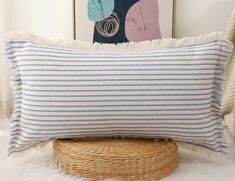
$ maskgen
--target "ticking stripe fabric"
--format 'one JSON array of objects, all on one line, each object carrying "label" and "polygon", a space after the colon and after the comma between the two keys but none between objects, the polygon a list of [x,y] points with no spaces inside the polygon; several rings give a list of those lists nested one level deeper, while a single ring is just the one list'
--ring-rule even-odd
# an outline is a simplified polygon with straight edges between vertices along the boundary
[{"label": "ticking stripe fabric", "polygon": [[227,60],[230,56],[232,49],[232,44],[223,39],[223,35],[216,33],[205,36],[193,38],[157,40],[137,43],[128,43],[113,45],[90,44],[76,41],[70,42],[53,41],[30,34],[12,34],[8,35],[5,45],[5,53],[12,68],[12,85],[15,92],[15,105],[11,123],[11,137],[9,153],[21,151],[33,146],[41,142],[56,138],[112,137],[134,137],[157,138],[167,138],[182,142],[203,146],[216,152],[226,153],[226,145],[221,124],[220,98],[224,69]]}]

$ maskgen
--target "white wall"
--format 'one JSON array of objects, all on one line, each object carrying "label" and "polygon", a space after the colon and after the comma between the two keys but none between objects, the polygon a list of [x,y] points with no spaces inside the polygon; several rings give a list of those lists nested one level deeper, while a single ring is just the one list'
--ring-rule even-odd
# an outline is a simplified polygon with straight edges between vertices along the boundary
[{"label": "white wall", "polygon": [[5,6],[8,6],[8,11],[7,16],[8,14],[7,31],[29,31],[38,34],[54,38],[73,39],[73,0],[5,0]]},{"label": "white wall", "polygon": [[186,36],[197,36],[203,34],[207,34],[214,31],[225,31],[232,10],[235,5],[235,0],[176,0],[176,24],[175,29],[176,37],[178,38]]}]

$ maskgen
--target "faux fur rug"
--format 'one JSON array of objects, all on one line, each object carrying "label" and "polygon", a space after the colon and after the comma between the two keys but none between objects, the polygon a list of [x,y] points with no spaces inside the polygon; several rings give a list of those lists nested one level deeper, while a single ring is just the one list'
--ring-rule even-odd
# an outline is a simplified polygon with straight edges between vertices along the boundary
[{"label": "faux fur rug", "polygon": [[[81,178],[73,176],[66,175],[57,170],[53,163],[53,159],[52,146],[49,142],[43,149],[37,148],[27,151],[23,155],[15,157],[6,157],[6,150],[8,142],[9,135],[5,132],[0,132],[0,181],[66,181],[88,181],[88,179]],[[200,156],[184,151],[179,151],[180,159],[180,163],[177,169],[173,174],[166,178],[162,179],[162,181],[227,181],[235,181],[235,157],[222,161],[213,161],[209,159],[201,158]],[[106,181],[110,180],[112,179],[106,179]]]}]

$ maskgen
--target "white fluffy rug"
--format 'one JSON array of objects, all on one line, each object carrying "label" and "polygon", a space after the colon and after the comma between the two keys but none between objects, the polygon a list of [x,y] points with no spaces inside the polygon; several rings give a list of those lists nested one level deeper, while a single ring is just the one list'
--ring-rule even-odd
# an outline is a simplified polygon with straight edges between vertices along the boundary
[{"label": "white fluffy rug", "polygon": [[[88,179],[86,179],[73,176],[66,175],[58,171],[55,167],[53,163],[53,157],[51,144],[46,145],[43,149],[39,148],[33,149],[28,151],[24,154],[20,156],[16,157],[6,157],[6,149],[8,142],[8,133],[0,131],[0,181],[84,181]],[[173,174],[168,177],[163,179],[162,181],[235,181],[235,157],[229,159],[224,161],[212,161],[184,151],[185,152],[180,151],[180,163],[177,169]]]}]

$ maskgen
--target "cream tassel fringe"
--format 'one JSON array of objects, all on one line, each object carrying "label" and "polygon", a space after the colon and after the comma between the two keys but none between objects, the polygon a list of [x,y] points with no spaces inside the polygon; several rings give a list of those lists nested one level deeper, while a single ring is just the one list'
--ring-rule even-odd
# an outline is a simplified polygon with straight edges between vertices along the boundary
[{"label": "cream tassel fringe", "polygon": [[167,38],[169,39],[159,39],[150,41],[136,42],[132,42],[116,44],[107,44],[95,43],[83,42],[76,40],[67,41],[63,40],[54,40],[47,38],[46,38],[29,33],[21,32],[23,33],[17,33],[11,32],[13,33],[8,33],[6,36],[6,42],[13,41],[27,41],[37,43],[42,45],[53,46],[64,48],[76,49],[83,50],[89,49],[90,50],[96,50],[100,49],[105,50],[119,50],[126,51],[130,50],[143,51],[147,48],[147,49],[174,47],[193,45],[203,43],[210,42],[214,40],[225,40],[225,36],[224,33],[220,32],[215,32],[208,35],[195,37],[187,37],[179,39]]}]

